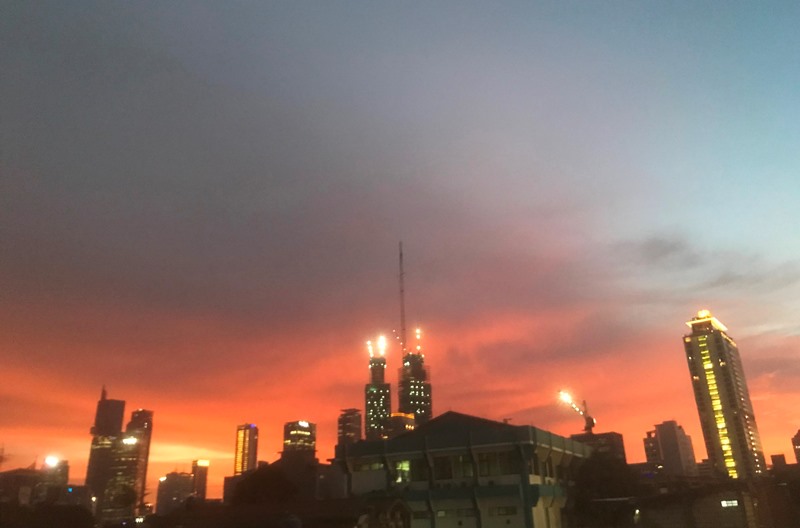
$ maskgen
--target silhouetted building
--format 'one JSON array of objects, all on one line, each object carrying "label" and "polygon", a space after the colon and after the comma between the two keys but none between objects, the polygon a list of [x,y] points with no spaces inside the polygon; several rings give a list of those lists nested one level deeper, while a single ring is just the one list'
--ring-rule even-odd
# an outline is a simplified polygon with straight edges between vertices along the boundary
[{"label": "silhouetted building", "polygon": [[145,513],[145,503],[147,471],[152,433],[153,421],[153,411],[142,409],[138,409],[132,413],[131,419],[126,427],[126,435],[136,439],[137,460],[133,487],[136,494],[136,500],[137,512],[141,513]]},{"label": "silhouetted building", "polygon": [[800,464],[800,429],[797,433],[792,439],[792,443],[793,449],[797,463]]},{"label": "silhouetted building", "polygon": [[193,487],[192,491],[194,495],[198,500],[203,501],[206,499],[207,483],[209,466],[210,464],[208,460],[194,460],[192,463],[192,469]]},{"label": "silhouetted building", "polygon": [[101,501],[104,496],[107,484],[112,475],[111,468],[113,461],[113,449],[117,439],[121,437],[125,402],[121,400],[112,400],[107,398],[107,392],[105,386],[101,389],[101,396],[98,402],[94,424],[89,432],[93,435],[86,476],[86,484],[97,501]]},{"label": "silhouetted building", "polygon": [[734,340],[727,335],[727,328],[707,310],[702,310],[687,323],[692,332],[684,336],[684,346],[708,457],[716,472],[735,478],[749,478],[763,473],[766,468],[758,430],[738,348]]},{"label": "silhouetted building", "polygon": [[337,446],[335,461],[347,474],[349,496],[379,498],[383,496],[401,500],[410,513],[406,526],[413,528],[446,527],[529,527],[562,526],[562,515],[573,474],[590,453],[590,449],[584,445],[531,426],[517,426],[452,412],[447,412],[407,433],[392,439]]},{"label": "silhouetted building", "polygon": [[338,443],[354,443],[361,440],[361,413],[359,409],[350,408],[352,409],[343,409],[338,419]]},{"label": "silhouetted building", "polygon": [[666,421],[656,425],[654,430],[647,432],[644,441],[646,461],[660,465],[664,474],[676,476],[696,476],[698,472],[691,439],[676,421]]},{"label": "silhouetted building", "polygon": [[42,469],[44,482],[51,486],[67,486],[69,479],[69,465],[67,460],[60,460],[55,457],[48,456]]},{"label": "silhouetted building", "polygon": [[774,469],[779,469],[787,467],[787,461],[785,455],[781,454],[771,455],[771,464]]},{"label": "silhouetted building", "polygon": [[192,496],[194,491],[194,479],[192,474],[187,473],[171,472],[159,479],[156,510],[157,514],[161,515],[165,515],[182,508],[188,498]]},{"label": "silhouetted building", "polygon": [[236,446],[234,464],[234,475],[238,475],[257,468],[258,428],[255,424],[246,423],[237,427]]},{"label": "silhouetted building", "polygon": [[432,393],[428,370],[424,363],[424,355],[420,344],[421,332],[418,328],[416,332],[417,343],[414,351],[407,351],[403,342],[403,364],[399,371],[398,394],[398,412],[406,414],[414,414],[416,425],[421,425],[432,418]]},{"label": "silhouetted building", "polygon": [[391,412],[391,393],[390,384],[385,382],[386,360],[385,356],[386,340],[382,335],[377,342],[378,352],[376,356],[371,342],[367,342],[370,358],[369,364],[370,378],[369,383],[365,385],[365,439],[370,440],[377,440],[385,437]]},{"label": "silhouetted building", "polygon": [[617,459],[627,464],[623,438],[621,434],[615,432],[595,433],[591,432],[570,435],[570,439],[584,444],[590,447],[596,453]]},{"label": "silhouetted building", "polygon": [[300,421],[288,422],[284,426],[283,449],[283,454],[292,453],[310,453],[313,457],[316,451],[316,424],[301,420]]},{"label": "silhouetted building", "polygon": [[407,414],[397,412],[399,413],[392,413],[390,417],[387,433],[387,438],[393,438],[401,434],[414,430],[415,426],[415,418],[413,414]]}]

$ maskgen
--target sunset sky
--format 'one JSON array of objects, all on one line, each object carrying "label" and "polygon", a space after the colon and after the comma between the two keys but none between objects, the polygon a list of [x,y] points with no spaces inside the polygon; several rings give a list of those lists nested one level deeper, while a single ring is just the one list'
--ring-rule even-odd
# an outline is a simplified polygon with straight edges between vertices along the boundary
[{"label": "sunset sky", "polygon": [[[139,406],[155,411],[148,481],[153,499],[157,478],[198,458],[211,459],[209,496],[220,497],[222,477],[232,474],[236,424],[258,423],[261,461],[277,459],[284,421],[303,419],[318,423],[320,459],[332,457],[339,409],[362,406],[368,358],[364,342],[399,326],[397,244],[404,241],[408,326],[422,326],[427,364],[431,365],[434,415],[450,410],[544,428],[563,435],[581,431],[582,419],[557,400],[561,388],[587,400],[600,430],[623,433],[629,461],[644,460],[642,439],[654,424],[675,418],[692,437],[698,461],[705,454],[681,338],[697,309],[710,308],[739,344],[765,452],[790,456],[790,441],[800,424],[800,2],[373,2],[88,2],[4,2],[0,25],[0,439],[7,457],[2,470],[39,464],[52,452],[68,459],[74,484],[84,480],[96,402],[105,383],[111,398],[127,400],[126,419]],[[396,346],[387,353],[394,402],[400,355]]]}]

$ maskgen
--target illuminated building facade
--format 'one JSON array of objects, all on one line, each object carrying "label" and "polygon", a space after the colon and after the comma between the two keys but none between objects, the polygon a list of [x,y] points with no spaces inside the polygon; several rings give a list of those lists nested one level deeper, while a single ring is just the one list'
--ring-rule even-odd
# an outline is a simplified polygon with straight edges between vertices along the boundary
[{"label": "illuminated building facade", "polygon": [[91,449],[88,462],[86,478],[86,484],[91,494],[99,500],[103,498],[108,482],[112,475],[111,470],[113,459],[113,449],[116,442],[122,435],[122,429],[125,401],[108,399],[106,388],[102,387],[101,396],[97,406],[94,424],[91,428],[92,440]]},{"label": "illuminated building facade", "polygon": [[192,463],[192,474],[193,484],[192,493],[198,500],[203,501],[206,499],[207,485],[209,465],[210,465],[209,460],[194,460]]},{"label": "illuminated building facade", "polygon": [[413,414],[408,414],[396,412],[391,414],[389,422],[387,437],[389,438],[393,438],[401,434],[415,430],[415,418]]},{"label": "illuminated building facade", "polygon": [[239,475],[257,468],[258,429],[255,424],[246,423],[238,426],[237,430],[234,463],[234,475]]},{"label": "illuminated building facade", "polygon": [[343,409],[338,419],[338,443],[354,443],[362,439],[361,430],[361,410],[352,408],[350,409]]},{"label": "illuminated building facade", "polygon": [[647,432],[644,441],[645,452],[647,462],[659,465],[665,474],[677,476],[694,476],[698,474],[696,461],[690,436],[686,434],[682,427],[674,421],[667,421],[656,425],[654,430]]},{"label": "illuminated building facade", "polygon": [[708,457],[715,471],[733,478],[751,478],[762,474],[766,469],[760,438],[738,348],[734,340],[727,335],[727,328],[707,310],[702,310],[687,323],[692,332],[684,336],[684,346]]},{"label": "illuminated building facade", "polygon": [[391,413],[391,393],[390,384],[385,382],[386,359],[385,357],[386,343],[385,337],[381,336],[377,341],[378,350],[377,355],[373,349],[372,342],[368,341],[367,344],[370,357],[369,365],[370,377],[370,382],[365,385],[365,436],[367,440],[375,440],[386,438],[387,430]]},{"label": "illuminated building facade", "polygon": [[309,453],[313,456],[316,450],[316,424],[302,420],[286,423],[284,427],[283,454],[293,453]]},{"label": "illuminated building facade", "polygon": [[418,328],[416,332],[417,344],[414,352],[404,351],[403,364],[399,371],[398,394],[398,412],[406,414],[413,414],[417,427],[431,419],[432,415],[432,396],[428,370],[424,363],[424,356],[420,346],[421,332]]}]

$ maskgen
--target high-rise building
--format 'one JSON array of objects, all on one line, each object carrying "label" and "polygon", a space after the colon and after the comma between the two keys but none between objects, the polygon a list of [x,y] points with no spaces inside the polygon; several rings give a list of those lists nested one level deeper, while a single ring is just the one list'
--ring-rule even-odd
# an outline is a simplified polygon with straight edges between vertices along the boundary
[{"label": "high-rise building", "polygon": [[735,342],[727,333],[727,328],[707,310],[702,310],[686,324],[691,328],[691,332],[683,337],[684,346],[708,457],[716,472],[735,478],[750,478],[762,474],[766,469],[760,438],[738,348]]},{"label": "high-rise building", "polygon": [[401,345],[403,365],[399,370],[398,391],[398,413],[413,414],[416,427],[422,425],[432,418],[432,396],[429,372],[424,363],[424,356],[421,345],[421,330],[417,327],[416,334],[416,345],[412,351],[407,348],[406,333],[405,296],[402,241],[399,245],[399,279],[400,301],[400,333],[398,337]]},{"label": "high-rise building", "polygon": [[792,443],[793,449],[797,463],[800,464],[800,429],[797,433],[792,439]]},{"label": "high-rise building", "polygon": [[416,333],[417,343],[413,352],[407,350],[403,342],[403,364],[399,371],[398,394],[398,412],[406,414],[414,414],[416,426],[426,423],[432,416],[432,402],[431,385],[429,379],[429,372],[424,363],[424,356],[421,345],[421,330],[417,328]]},{"label": "high-rise building", "polygon": [[237,427],[236,445],[234,465],[234,475],[239,475],[251,470],[255,470],[257,465],[258,429],[255,424],[246,423]]},{"label": "high-rise building", "polygon": [[193,460],[192,465],[193,491],[194,496],[200,501],[204,501],[206,497],[208,473],[210,463],[209,460]]},{"label": "high-rise building", "polygon": [[338,419],[338,444],[347,444],[354,443],[362,439],[361,432],[361,410],[352,408],[350,409],[343,409]]},{"label": "high-rise building", "polygon": [[138,409],[132,413],[131,418],[126,427],[126,435],[136,438],[137,456],[137,462],[134,480],[134,490],[136,494],[136,504],[139,511],[144,511],[145,505],[144,501],[146,493],[146,482],[153,423],[153,411],[142,409]]},{"label": "high-rise building", "polygon": [[122,429],[125,401],[108,399],[105,386],[102,387],[100,399],[98,402],[94,424],[91,428],[92,440],[91,449],[88,462],[86,478],[86,484],[90,492],[100,502],[104,496],[108,482],[112,475],[113,449],[116,442],[122,435]]},{"label": "high-rise building", "polygon": [[156,511],[158,515],[165,515],[181,508],[193,493],[194,480],[192,475],[187,473],[172,472],[164,476],[159,478],[157,497]]},{"label": "high-rise building", "polygon": [[298,453],[298,452],[315,454],[316,448],[316,424],[301,420],[299,421],[287,422],[284,427],[283,453]]},{"label": "high-rise building", "polygon": [[371,341],[367,342],[370,359],[369,363],[370,377],[370,382],[365,385],[365,435],[367,440],[378,440],[386,437],[386,431],[391,413],[391,395],[390,384],[385,382],[386,360],[385,356],[386,342],[385,336],[379,336],[377,343],[378,352],[375,352]]},{"label": "high-rise building", "polygon": [[691,439],[676,421],[666,421],[660,424],[655,425],[655,429],[646,433],[644,440],[646,458],[647,462],[653,463],[662,467],[664,474],[678,476],[696,476],[698,472]]},{"label": "high-rise building", "polygon": [[153,421],[153,411],[142,409],[134,411],[124,433],[114,441],[112,448],[111,476],[99,506],[99,517],[103,523],[116,523],[128,520],[147,511],[144,500],[146,493],[146,478]]},{"label": "high-rise building", "polygon": [[387,429],[387,438],[394,438],[399,435],[415,430],[415,418],[413,414],[408,414],[396,412],[391,414],[389,421],[389,425]]}]

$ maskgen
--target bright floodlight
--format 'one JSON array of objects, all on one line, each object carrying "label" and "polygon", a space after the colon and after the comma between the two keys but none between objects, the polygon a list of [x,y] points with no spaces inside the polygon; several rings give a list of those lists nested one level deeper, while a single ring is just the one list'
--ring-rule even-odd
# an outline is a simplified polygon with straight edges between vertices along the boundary
[{"label": "bright floodlight", "polygon": [[125,437],[127,438],[123,438],[122,443],[125,445],[134,445],[138,442],[137,438],[133,437]]},{"label": "bright floodlight", "polygon": [[210,461],[201,459],[202,460],[197,460],[197,466],[200,467],[207,467],[210,465]]},{"label": "bright floodlight", "polygon": [[54,468],[58,465],[59,461],[60,461],[58,457],[54,455],[50,455],[45,458],[45,463],[48,467],[53,468]]},{"label": "bright floodlight", "polygon": [[559,398],[564,402],[568,404],[572,404],[573,403],[573,399],[571,395],[567,392],[565,391],[560,391],[559,394]]},{"label": "bright floodlight", "polygon": [[374,354],[372,342],[373,341],[369,340],[366,342],[370,358],[374,357]]},{"label": "bright floodlight", "polygon": [[387,343],[386,337],[382,335],[380,335],[378,339],[378,347],[380,356],[383,357],[385,354]]}]

